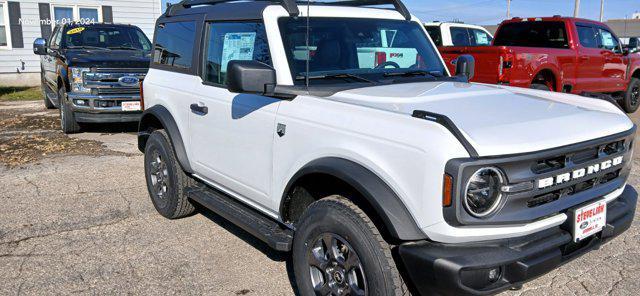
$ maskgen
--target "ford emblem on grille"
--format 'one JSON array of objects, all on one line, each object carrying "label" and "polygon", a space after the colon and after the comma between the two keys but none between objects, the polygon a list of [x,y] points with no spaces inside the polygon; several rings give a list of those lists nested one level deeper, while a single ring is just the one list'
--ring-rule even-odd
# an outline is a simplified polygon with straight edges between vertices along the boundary
[{"label": "ford emblem on grille", "polygon": [[139,82],[139,80],[137,77],[131,76],[123,76],[118,79],[118,82],[121,86],[130,87],[138,86]]}]

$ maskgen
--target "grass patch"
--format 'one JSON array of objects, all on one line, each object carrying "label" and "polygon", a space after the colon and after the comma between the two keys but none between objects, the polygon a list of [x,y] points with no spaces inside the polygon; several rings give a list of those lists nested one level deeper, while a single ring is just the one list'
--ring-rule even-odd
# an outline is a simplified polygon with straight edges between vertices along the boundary
[{"label": "grass patch", "polygon": [[40,87],[14,87],[0,86],[0,101],[20,101],[41,100],[43,99],[41,89]]}]

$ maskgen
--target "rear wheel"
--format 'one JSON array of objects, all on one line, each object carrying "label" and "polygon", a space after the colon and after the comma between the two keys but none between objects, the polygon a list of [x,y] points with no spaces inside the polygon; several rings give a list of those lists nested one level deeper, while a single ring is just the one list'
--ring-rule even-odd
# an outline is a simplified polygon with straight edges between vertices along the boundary
[{"label": "rear wheel", "polygon": [[637,110],[640,105],[640,79],[636,78],[632,78],[630,82],[624,97],[622,104],[623,109],[628,113],[633,113]]},{"label": "rear wheel", "polygon": [[196,210],[188,199],[186,192],[187,188],[195,184],[194,180],[185,174],[177,160],[169,137],[164,130],[156,130],[150,135],[145,148],[144,158],[145,174],[148,190],[153,204],[157,211],[163,216],[170,219],[174,219],[184,217],[191,214]]},{"label": "rear wheel", "polygon": [[293,266],[297,285],[301,295],[409,295],[408,291],[393,260],[390,246],[386,243],[370,218],[359,208],[349,200],[339,195],[333,195],[315,202],[306,210],[298,225],[295,234],[293,246]]},{"label": "rear wheel", "polygon": [[537,83],[532,83],[530,87],[532,89],[548,91],[551,91],[551,89],[547,84],[536,82]]},{"label": "rear wheel", "polygon": [[61,129],[65,134],[71,134],[80,132],[81,128],[77,121],[76,122],[75,116],[71,108],[68,104],[66,97],[66,92],[63,86],[58,91],[58,96],[60,113]]}]

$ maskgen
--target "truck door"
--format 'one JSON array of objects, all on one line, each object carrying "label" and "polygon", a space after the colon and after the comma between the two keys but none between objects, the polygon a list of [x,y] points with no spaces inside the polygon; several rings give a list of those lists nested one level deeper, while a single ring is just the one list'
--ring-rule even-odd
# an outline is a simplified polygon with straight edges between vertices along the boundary
[{"label": "truck door", "polygon": [[573,92],[575,93],[588,92],[600,92],[604,90],[604,84],[602,80],[602,73],[604,68],[605,62],[604,56],[602,54],[602,50],[599,46],[599,42],[598,31],[590,24],[576,24],[580,45],[577,52],[576,85]]},{"label": "truck door", "polygon": [[603,84],[603,92],[613,92],[625,90],[625,74],[627,70],[627,60],[623,55],[621,45],[617,37],[607,29],[602,27],[597,27],[601,51],[604,61],[602,72],[601,72]]},{"label": "truck door", "polygon": [[[55,86],[56,82],[56,61],[59,51],[62,38],[61,30],[62,26],[56,26],[47,44],[47,54],[42,56],[41,55],[41,59],[43,74],[47,83],[51,86]],[[53,91],[57,91],[54,88]]]},{"label": "truck door", "polygon": [[275,119],[280,100],[274,98],[257,95],[230,93],[226,87],[226,70],[230,60],[257,60],[271,65],[271,60],[264,25],[260,22],[210,22],[205,27],[207,38],[203,55],[203,83],[198,86],[197,93],[201,94],[199,98],[190,103],[190,144],[195,170],[203,177],[219,186],[224,191],[239,198],[246,198],[255,203],[264,206],[272,203],[269,199],[271,185],[273,150],[273,143],[276,132]]}]

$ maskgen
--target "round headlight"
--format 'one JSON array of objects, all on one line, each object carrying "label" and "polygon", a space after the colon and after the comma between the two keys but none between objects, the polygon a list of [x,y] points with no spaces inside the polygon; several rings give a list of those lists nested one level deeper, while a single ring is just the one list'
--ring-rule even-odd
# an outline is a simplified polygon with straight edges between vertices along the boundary
[{"label": "round headlight", "polygon": [[472,215],[478,217],[484,217],[495,213],[500,205],[502,200],[502,196],[501,187],[504,181],[504,177],[499,169],[491,167],[486,167],[478,170],[471,176],[465,188],[464,205],[468,212]]}]

